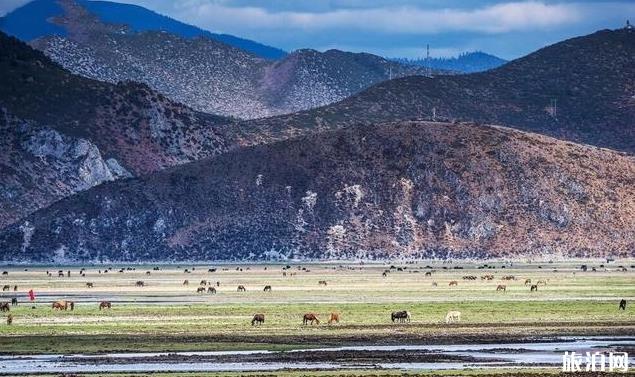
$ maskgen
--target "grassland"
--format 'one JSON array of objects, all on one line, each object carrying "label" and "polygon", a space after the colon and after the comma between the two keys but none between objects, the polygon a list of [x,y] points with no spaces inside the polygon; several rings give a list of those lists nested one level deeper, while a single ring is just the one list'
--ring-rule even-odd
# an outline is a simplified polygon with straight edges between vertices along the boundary
[{"label": "grassland", "polygon": [[[385,265],[341,265],[319,264],[292,266],[284,277],[281,265],[215,266],[217,272],[208,272],[209,266],[162,266],[158,272],[151,266],[134,266],[135,270],[119,271],[120,265],[104,274],[104,267],[86,267],[85,276],[80,276],[78,267],[64,267],[63,271],[71,270],[71,276],[57,277],[58,268],[36,267],[3,268],[9,273],[0,277],[0,285],[18,285],[18,292],[3,292],[3,302],[16,295],[21,303],[11,308],[14,321],[11,326],[0,323],[0,354],[72,353],[93,353],[120,351],[252,350],[257,349],[280,350],[348,344],[388,344],[506,342],[534,337],[573,335],[635,335],[635,311],[618,311],[619,299],[635,300],[635,273],[630,270],[630,261],[619,261],[601,268],[599,262],[585,264],[596,267],[597,271],[581,272],[578,263],[533,265],[518,264],[501,269],[502,263],[492,263],[497,268],[480,268],[476,265],[462,264],[463,269],[454,269],[456,265],[427,263],[394,265],[404,271]],[[53,311],[49,305],[58,298],[76,301],[75,311]],[[395,324],[390,321],[390,311],[409,310],[412,316],[411,323]],[[318,326],[303,326],[300,319],[305,312],[316,312],[323,322]],[[217,285],[217,295],[195,293],[201,279]],[[462,315],[461,323],[446,325],[443,318],[449,310],[460,310]],[[267,321],[261,326],[252,326],[250,321],[254,313],[264,313]],[[530,292],[526,279],[546,281],[535,292]],[[326,324],[330,312],[341,313],[341,323],[330,325]],[[103,300],[112,301],[112,309],[99,311],[97,304]],[[27,302],[26,292],[33,288],[37,297],[34,305]],[[497,284],[506,284],[506,292],[496,292]],[[494,280],[481,280],[481,275],[494,274]],[[236,292],[239,283],[247,288],[247,292]],[[514,281],[502,281],[502,276],[516,276]],[[146,287],[135,287],[137,280],[144,280]],[[476,281],[462,279],[468,275],[478,276]],[[264,285],[272,285],[272,292],[263,292]],[[618,270],[617,264],[629,267],[627,272]],[[459,281],[457,288],[447,285],[453,280]],[[318,280],[327,280],[328,286],[318,285]],[[359,374],[389,376],[392,371],[378,374]],[[355,376],[349,372],[329,375]],[[92,282],[95,288],[86,288],[86,282]],[[47,270],[55,273],[52,277],[46,274]],[[205,374],[223,376],[232,374]]]}]

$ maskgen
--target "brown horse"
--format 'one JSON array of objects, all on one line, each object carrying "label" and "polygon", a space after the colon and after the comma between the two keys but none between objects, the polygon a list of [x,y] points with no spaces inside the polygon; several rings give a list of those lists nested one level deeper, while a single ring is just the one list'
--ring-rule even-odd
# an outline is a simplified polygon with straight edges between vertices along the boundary
[{"label": "brown horse", "polygon": [[272,289],[271,285],[266,285],[263,290],[265,292],[271,292],[272,290]]},{"label": "brown horse", "polygon": [[391,313],[391,319],[393,323],[397,320],[399,322],[410,322],[410,313],[407,311],[397,311]]},{"label": "brown horse", "polygon": [[328,324],[337,323],[339,323],[340,319],[340,314],[335,312],[332,312],[330,315],[328,322]]},{"label": "brown horse", "polygon": [[306,325],[310,323],[312,326],[314,323],[315,322],[318,326],[320,323],[320,322],[316,315],[313,313],[305,313],[303,317],[303,325]]},{"label": "brown horse", "polygon": [[211,294],[216,294],[217,292],[216,288],[210,286],[209,288],[208,286],[207,292]]},{"label": "brown horse", "polygon": [[6,312],[10,311],[10,309],[9,302],[0,302],[0,312]]},{"label": "brown horse", "polygon": [[255,314],[251,322],[252,326],[256,325],[260,325],[264,323],[265,322],[265,318],[264,314]]},{"label": "brown horse", "polygon": [[246,288],[242,285],[238,285],[237,290],[239,292],[246,292]]},{"label": "brown horse", "polygon": [[199,285],[203,286],[207,285],[208,281],[207,283],[207,280],[201,280]]},{"label": "brown horse", "polygon": [[144,287],[145,285],[144,281],[138,281],[134,284],[138,287]]},{"label": "brown horse", "polygon": [[506,285],[498,285],[496,289],[496,291],[505,291],[506,293]]},{"label": "brown horse", "polygon": [[189,285],[189,281],[188,280],[184,280],[183,285],[185,286]]},{"label": "brown horse", "polygon": [[327,281],[323,280],[321,280],[317,283],[320,285],[326,286],[328,285]]},{"label": "brown horse", "polygon": [[106,309],[111,309],[112,304],[111,303],[111,302],[106,301],[102,301],[99,305],[99,310]]},{"label": "brown horse", "polygon": [[11,287],[9,286],[11,285],[4,285],[2,289],[4,291],[9,291]]},{"label": "brown horse", "polygon": [[93,288],[94,286],[95,285],[91,282],[87,282],[86,285],[87,288]]},{"label": "brown horse", "polygon": [[74,309],[74,302],[72,301],[57,301],[52,303],[52,309],[57,310],[63,310],[65,311],[70,309],[72,312]]},{"label": "brown horse", "polygon": [[7,325],[12,325],[13,321],[13,315],[9,314],[7,317]]},{"label": "brown horse", "polygon": [[455,280],[449,282],[449,286],[458,286],[458,282]]},{"label": "brown horse", "polygon": [[196,291],[198,293],[204,293],[206,291],[205,287],[198,287]]},{"label": "brown horse", "polygon": [[532,285],[531,284],[530,291],[530,292],[537,291],[538,289],[538,285],[536,284]]},{"label": "brown horse", "polygon": [[524,283],[526,285],[528,285],[532,283],[532,280],[530,279],[526,279]]}]

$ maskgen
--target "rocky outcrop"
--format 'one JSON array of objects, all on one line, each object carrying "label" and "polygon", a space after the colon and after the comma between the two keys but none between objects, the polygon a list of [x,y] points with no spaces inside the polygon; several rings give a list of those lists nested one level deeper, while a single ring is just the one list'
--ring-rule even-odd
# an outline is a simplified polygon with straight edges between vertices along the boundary
[{"label": "rocky outcrop", "polygon": [[371,126],[359,126],[315,136],[232,151],[220,156],[140,178],[107,183],[58,202],[0,233],[0,261],[81,261],[228,260],[374,258],[554,258],[615,256],[634,257],[635,235],[635,160],[627,155],[499,127],[441,123],[405,122]]},{"label": "rocky outcrop", "polygon": [[3,152],[0,156],[0,228],[16,220],[29,213],[79,191],[88,189],[104,182],[133,176],[114,158],[105,161],[96,145],[85,139],[66,136],[51,128],[40,126],[32,122],[21,120],[7,113],[4,109],[0,109],[0,148]]}]

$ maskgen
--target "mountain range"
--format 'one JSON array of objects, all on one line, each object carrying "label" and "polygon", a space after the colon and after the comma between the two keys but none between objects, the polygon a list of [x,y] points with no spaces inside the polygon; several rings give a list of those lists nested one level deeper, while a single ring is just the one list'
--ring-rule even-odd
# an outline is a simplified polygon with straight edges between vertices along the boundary
[{"label": "mountain range", "polygon": [[[37,23],[52,24],[64,32],[57,30],[26,40],[73,73],[98,80],[115,83],[128,80],[144,83],[175,101],[187,104],[196,110],[226,116],[241,118],[257,118],[317,107],[338,101],[381,81],[402,76],[425,73],[425,69],[392,61],[370,54],[356,54],[334,50],[321,53],[314,50],[299,50],[275,60],[265,59],[249,50],[238,48],[239,44],[227,44],[225,40],[191,32],[186,32],[169,22],[140,22],[158,16],[150,11],[148,16],[138,7],[129,8],[116,3],[67,0],[37,0],[31,7],[55,6],[55,15],[42,11],[48,18]],[[14,25],[27,17],[21,9],[5,17],[4,25]],[[29,37],[36,35],[21,33]],[[140,12],[146,15],[134,16]]]},{"label": "mountain range", "polygon": [[[154,14],[152,21],[124,24],[109,6],[114,3],[65,0],[37,0],[32,19],[42,34],[25,42],[0,33],[0,260],[69,263],[80,261],[244,260],[426,257],[442,258],[634,256],[635,238],[635,31],[607,30],[557,43],[488,71],[469,74],[413,76],[428,71],[367,54],[331,51],[298,50],[274,60],[204,35],[155,30],[152,22],[176,22]],[[21,14],[19,9],[1,20],[4,26]]]},{"label": "mountain range", "polygon": [[265,140],[286,138],[291,134],[297,135],[358,124],[417,119],[476,122],[498,124],[553,136],[557,138],[635,153],[635,49],[635,31],[628,29],[598,31],[590,35],[569,39],[544,48],[492,70],[473,74],[436,76],[431,78],[419,76],[406,77],[381,83],[335,104],[282,116],[245,122],[242,128],[259,131]]}]

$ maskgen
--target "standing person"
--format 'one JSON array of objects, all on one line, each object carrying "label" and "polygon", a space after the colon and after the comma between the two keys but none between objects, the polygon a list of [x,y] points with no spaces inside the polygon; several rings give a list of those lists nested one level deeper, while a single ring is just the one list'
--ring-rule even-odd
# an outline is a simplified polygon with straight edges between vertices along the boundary
[{"label": "standing person", "polygon": [[32,288],[28,292],[29,300],[30,300],[32,304],[32,308],[35,309],[35,304],[34,306],[35,300],[35,294]]}]

